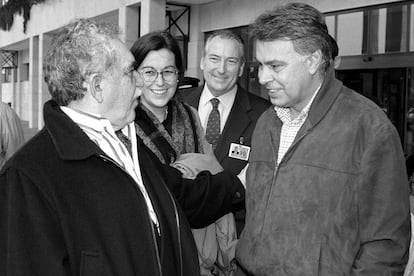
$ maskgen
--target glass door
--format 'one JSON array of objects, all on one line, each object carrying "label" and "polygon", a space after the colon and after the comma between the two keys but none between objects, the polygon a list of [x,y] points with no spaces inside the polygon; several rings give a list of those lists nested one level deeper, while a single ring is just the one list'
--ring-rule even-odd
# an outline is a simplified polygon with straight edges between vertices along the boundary
[{"label": "glass door", "polygon": [[[371,69],[349,70],[339,70],[336,75],[346,86],[360,93],[373,101],[381,108],[396,127],[400,136],[406,154],[411,154],[414,150],[414,98],[413,83],[409,81],[412,68],[391,68],[387,69]],[[407,91],[411,91],[410,92],[407,98]],[[413,118],[408,121],[408,117]],[[411,107],[411,114],[409,111]]]},{"label": "glass door", "polygon": [[406,116],[406,122],[405,143],[405,151],[407,155],[411,155],[414,154],[414,67],[412,67],[407,69],[407,96],[406,111],[407,109]]}]

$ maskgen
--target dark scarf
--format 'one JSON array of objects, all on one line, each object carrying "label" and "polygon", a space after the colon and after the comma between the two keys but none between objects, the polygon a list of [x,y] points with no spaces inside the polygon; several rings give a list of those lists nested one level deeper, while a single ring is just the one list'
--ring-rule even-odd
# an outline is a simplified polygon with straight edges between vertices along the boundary
[{"label": "dark scarf", "polygon": [[163,163],[169,165],[174,162],[179,155],[185,153],[204,153],[202,145],[203,130],[194,117],[199,115],[191,109],[186,103],[174,98],[168,102],[168,114],[164,124],[159,121],[154,114],[141,103],[137,106],[136,111],[135,127],[137,134],[142,140],[146,147],[150,149],[158,158]]}]

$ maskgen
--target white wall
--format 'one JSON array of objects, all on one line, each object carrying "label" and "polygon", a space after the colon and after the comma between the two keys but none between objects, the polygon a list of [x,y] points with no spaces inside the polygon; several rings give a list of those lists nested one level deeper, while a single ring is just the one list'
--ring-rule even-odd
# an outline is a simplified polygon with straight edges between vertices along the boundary
[{"label": "white wall", "polygon": [[2,83],[2,90],[1,101],[7,103],[11,101],[14,108],[13,99],[13,92],[12,94],[13,88],[13,83],[9,83],[11,82],[7,83]]},{"label": "white wall", "polygon": [[30,121],[32,117],[31,111],[28,107],[32,105],[30,101],[32,98],[30,94],[30,82],[28,81],[23,81],[21,82],[20,83],[20,94],[18,95],[20,99],[20,112],[18,112],[19,118],[26,121]]},{"label": "white wall", "polygon": [[24,49],[26,50],[22,50],[20,54],[19,58],[21,58],[21,63],[29,63],[30,57],[29,59],[30,54],[28,49]]},{"label": "white wall", "polygon": [[23,19],[22,15],[14,14],[14,22],[10,31],[4,31],[0,29],[0,48],[12,44],[19,42],[29,37],[49,32],[67,24],[74,18],[88,17],[93,17],[97,15],[106,13],[117,10],[121,7],[140,3],[142,0],[90,0],[86,1],[82,0],[50,0],[43,3],[32,6],[30,19],[27,24],[26,35],[23,31]]}]

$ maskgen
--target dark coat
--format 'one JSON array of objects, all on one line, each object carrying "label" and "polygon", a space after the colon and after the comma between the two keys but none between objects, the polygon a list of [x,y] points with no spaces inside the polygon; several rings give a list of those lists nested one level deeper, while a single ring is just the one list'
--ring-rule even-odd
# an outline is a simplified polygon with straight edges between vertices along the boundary
[{"label": "dark coat", "polygon": [[[257,121],[260,116],[271,104],[270,102],[247,91],[238,85],[236,97],[228,118],[224,127],[216,148],[214,152],[219,162],[220,162],[224,169],[236,174],[238,174],[245,166],[248,162],[241,160],[232,158],[228,156],[231,143],[240,143],[240,138],[243,137],[243,144],[249,146],[251,145],[251,139],[254,128]],[[180,90],[181,98],[190,105],[198,109],[199,102],[203,87],[199,87],[195,88]]]},{"label": "dark coat", "polygon": [[177,170],[154,162],[144,151],[139,150],[139,159],[143,180],[160,221],[161,237],[157,246],[155,230],[148,214],[145,201],[132,177],[101,151],[74,122],[62,112],[54,102],[50,101],[44,107],[45,127],[15,155],[6,164],[0,175],[0,275],[94,275],[184,275],[193,276],[199,273],[197,254],[187,217],[192,227],[201,227],[211,223],[230,210],[232,204],[243,197],[243,188],[237,179],[225,173],[212,176],[208,173],[201,173],[195,181],[183,180]]}]

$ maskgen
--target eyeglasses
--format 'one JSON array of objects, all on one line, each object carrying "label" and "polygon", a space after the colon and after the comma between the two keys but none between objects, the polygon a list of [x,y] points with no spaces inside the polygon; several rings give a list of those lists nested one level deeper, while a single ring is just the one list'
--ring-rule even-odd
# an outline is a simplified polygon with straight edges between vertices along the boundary
[{"label": "eyeglasses", "polygon": [[177,77],[178,71],[176,68],[170,67],[172,68],[167,68],[161,71],[158,71],[154,68],[150,67],[147,67],[137,70],[141,75],[143,77],[144,81],[148,83],[153,83],[157,78],[160,73],[163,79],[163,80],[167,82],[171,82],[175,81]]}]

